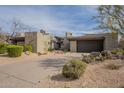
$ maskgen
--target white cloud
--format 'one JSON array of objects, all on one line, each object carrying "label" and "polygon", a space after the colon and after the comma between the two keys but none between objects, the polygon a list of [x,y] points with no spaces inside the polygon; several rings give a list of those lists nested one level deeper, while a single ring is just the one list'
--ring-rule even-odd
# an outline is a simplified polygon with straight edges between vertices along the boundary
[{"label": "white cloud", "polygon": [[[73,18],[72,20],[64,19],[60,19],[56,17],[57,12],[56,10],[56,14],[52,14],[51,9],[47,7],[44,7],[40,8],[42,7],[35,8],[35,6],[29,7],[31,6],[27,7],[23,7],[25,6],[18,7],[17,5],[17,8],[9,6],[8,7],[4,6],[6,7],[0,7],[0,19],[4,19],[7,23],[8,22],[7,24],[12,21],[12,20],[15,16],[17,19],[21,19],[21,21],[35,28],[38,28],[38,30],[43,29],[44,29],[51,33],[58,34],[64,34],[66,32],[73,32],[74,34],[79,33],[84,33],[86,28],[87,29],[91,30],[90,29],[95,25],[88,25],[88,26],[84,23],[83,22],[79,24],[76,24],[74,23],[75,19]],[[79,6],[81,10],[81,12],[77,14],[73,14],[73,17],[77,17],[82,15],[86,15],[84,16],[95,13],[95,11],[94,11],[97,6]],[[63,16],[65,15],[64,12],[59,12],[59,15]],[[88,12],[85,12],[86,10]],[[85,8],[85,11],[84,10]],[[70,16],[71,18],[71,15]]]}]

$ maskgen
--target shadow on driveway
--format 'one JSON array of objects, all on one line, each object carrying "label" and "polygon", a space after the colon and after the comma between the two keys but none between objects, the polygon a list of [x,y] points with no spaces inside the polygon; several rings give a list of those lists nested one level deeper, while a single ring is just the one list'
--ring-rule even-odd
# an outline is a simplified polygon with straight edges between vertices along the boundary
[{"label": "shadow on driveway", "polygon": [[0,54],[0,57],[9,57],[8,54]]},{"label": "shadow on driveway", "polygon": [[62,74],[55,74],[57,75],[53,75],[50,79],[56,81],[66,81],[66,82],[70,81],[74,81],[74,79],[65,78]]},{"label": "shadow on driveway", "polygon": [[38,62],[40,62],[40,66],[43,67],[50,67],[59,68],[63,66],[67,61],[67,58],[50,58],[48,59],[43,60]]},{"label": "shadow on driveway", "polygon": [[56,58],[58,57],[52,58],[48,58],[43,60],[37,61],[40,63],[40,67],[45,67],[46,69],[46,67],[50,68],[51,67],[55,68],[59,68],[63,67],[64,64],[68,62],[68,61],[72,59],[76,59],[81,60],[81,57],[77,57],[69,56],[68,57],[66,56],[64,57],[60,57]]}]

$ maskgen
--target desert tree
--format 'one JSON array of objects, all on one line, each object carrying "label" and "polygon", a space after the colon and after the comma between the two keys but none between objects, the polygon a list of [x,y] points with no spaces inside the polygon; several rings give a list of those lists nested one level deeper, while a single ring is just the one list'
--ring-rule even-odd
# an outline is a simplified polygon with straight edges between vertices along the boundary
[{"label": "desert tree", "polygon": [[2,26],[0,26],[0,42],[4,42],[6,37],[2,28]]},{"label": "desert tree", "polygon": [[[13,19],[12,23],[10,24],[12,24],[11,31],[8,33],[6,33],[6,38],[3,38],[5,39],[1,38],[0,36],[0,40],[1,39],[3,39],[3,41],[8,42],[6,43],[11,43],[11,42],[10,38],[11,40],[14,36],[15,37],[16,34],[22,32],[28,31],[32,31],[33,28],[25,24],[20,20],[16,19]],[[4,30],[3,32],[2,28],[0,28],[0,32],[3,36]]]},{"label": "desert tree", "polygon": [[98,28],[111,31],[113,33],[118,32],[116,33],[123,34],[124,26],[124,6],[118,5],[100,5],[102,6],[98,6],[97,11],[98,11],[98,15],[93,17],[93,19],[95,19],[98,23],[98,25],[99,23]]}]

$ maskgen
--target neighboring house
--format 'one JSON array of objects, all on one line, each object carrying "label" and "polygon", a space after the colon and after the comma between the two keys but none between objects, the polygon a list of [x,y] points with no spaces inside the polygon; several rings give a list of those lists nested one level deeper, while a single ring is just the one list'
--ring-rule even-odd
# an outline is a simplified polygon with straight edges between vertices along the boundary
[{"label": "neighboring house", "polygon": [[25,44],[31,44],[33,47],[33,52],[37,53],[38,52],[43,53],[47,51],[48,49],[48,48],[52,47],[52,36],[47,33],[37,32],[26,32],[25,35]]},{"label": "neighboring house", "polygon": [[102,34],[88,34],[84,36],[72,37],[74,36],[69,37],[68,39],[70,43],[70,51],[73,52],[94,52],[106,50],[110,50],[114,49],[118,47],[118,34],[104,33]]},{"label": "neighboring house", "polygon": [[47,33],[43,31],[39,32],[25,32],[22,36],[22,34],[21,32],[19,36],[19,34],[15,36],[15,37],[11,39],[14,45],[15,44],[27,44],[32,45],[33,49],[33,52],[36,53],[41,52],[39,53],[44,53],[49,49],[47,48],[53,47],[53,42],[52,41],[53,37]]}]

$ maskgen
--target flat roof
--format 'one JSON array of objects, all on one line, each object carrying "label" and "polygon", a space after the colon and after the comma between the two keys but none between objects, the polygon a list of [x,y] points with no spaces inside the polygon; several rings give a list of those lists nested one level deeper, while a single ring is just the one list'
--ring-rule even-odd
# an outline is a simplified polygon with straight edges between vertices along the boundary
[{"label": "flat roof", "polygon": [[68,37],[68,40],[72,40],[70,41],[77,40],[104,40],[106,38],[102,36],[78,36],[76,37]]},{"label": "flat roof", "polygon": [[21,40],[25,40],[25,37],[14,37],[9,40],[12,40],[16,41]]}]

